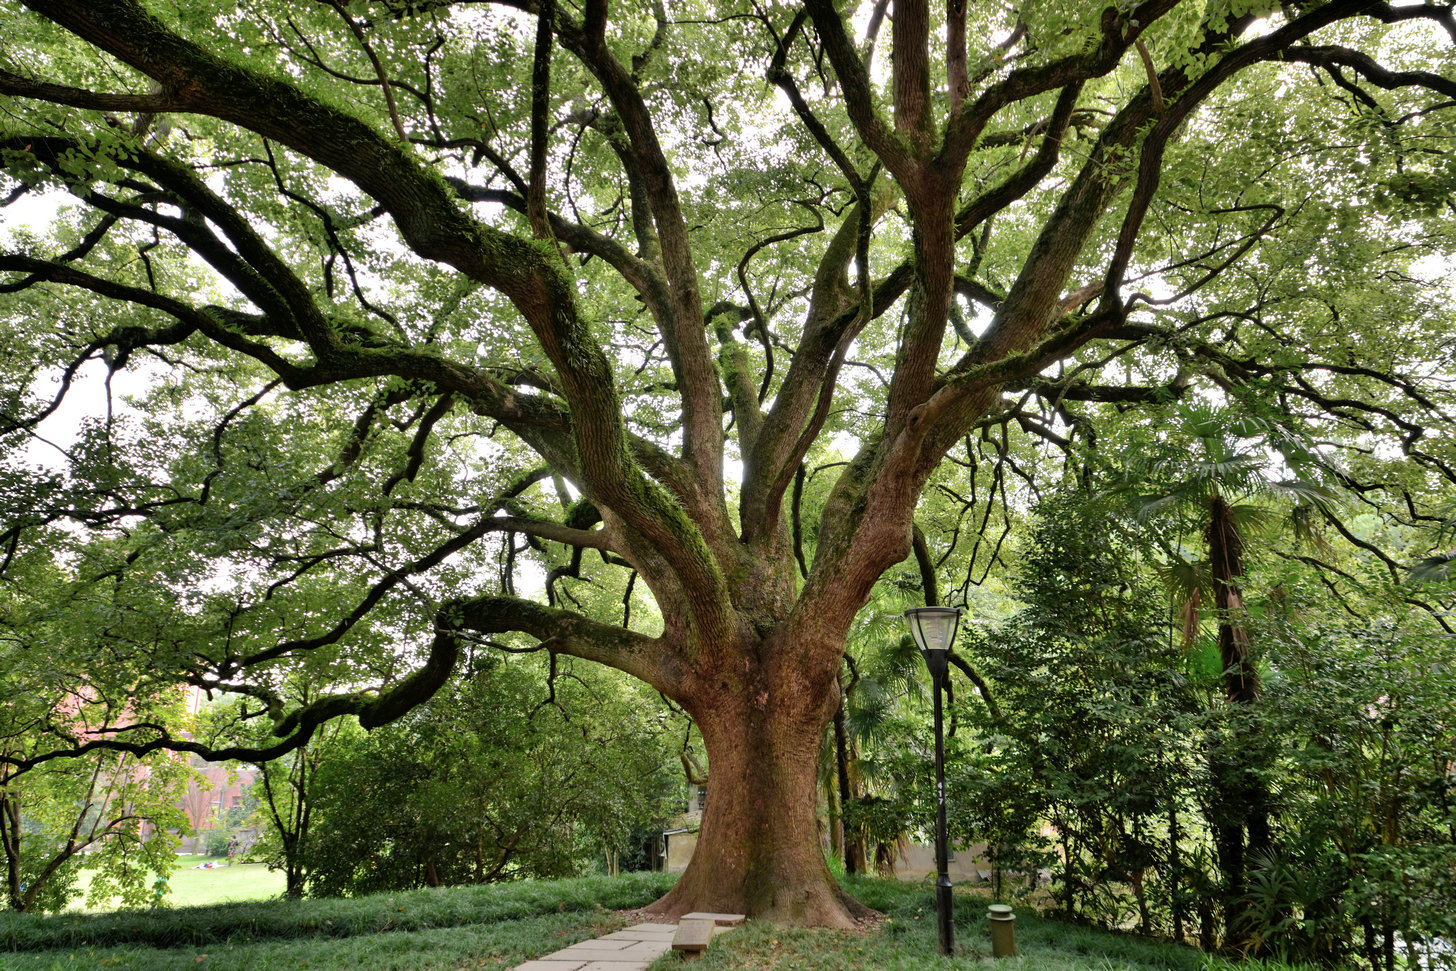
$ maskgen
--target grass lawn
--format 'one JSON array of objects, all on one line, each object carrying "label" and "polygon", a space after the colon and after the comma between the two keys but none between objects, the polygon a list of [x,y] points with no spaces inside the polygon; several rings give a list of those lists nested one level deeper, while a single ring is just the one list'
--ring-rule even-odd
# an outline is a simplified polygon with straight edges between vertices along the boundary
[{"label": "grass lawn", "polygon": [[[281,897],[285,886],[285,877],[281,871],[269,871],[263,864],[241,864],[226,866],[224,857],[182,856],[169,879],[171,890],[167,897],[169,907],[187,907],[229,902],[264,900]],[[85,892],[91,876],[90,871],[83,871],[77,898],[72,907],[85,909]],[[198,865],[207,862],[221,864],[211,869],[195,869]],[[105,906],[89,909],[95,912],[112,909]]]},{"label": "grass lawn", "polygon": [[[672,878],[659,874],[630,875],[423,891],[345,900],[274,901],[98,914],[70,913],[46,917],[0,913],[0,969],[26,971],[120,968],[148,971],[188,967],[264,971],[300,968],[334,971],[411,971],[427,969],[505,969],[581,940],[606,934],[637,919],[622,910],[645,905],[670,887]],[[780,971],[857,971],[991,968],[984,895],[957,893],[956,956],[947,960],[938,954],[931,887],[863,879],[848,882],[850,893],[884,913],[887,919],[863,933],[786,929],[754,920],[715,941],[708,954],[691,965],[694,970],[757,969]],[[1016,925],[1019,956],[993,965],[1001,971],[1268,971],[1283,965],[1229,964],[1187,947],[1043,920],[1019,907]],[[671,953],[653,965],[653,971],[673,971],[682,959]]]},{"label": "grass lawn", "polygon": [[[1237,965],[1207,956],[1192,947],[1112,933],[1039,918],[1028,908],[1018,907],[1015,926],[1018,957],[993,962],[986,910],[992,900],[988,891],[962,889],[955,894],[955,956],[947,959],[939,954],[932,886],[865,879],[845,881],[852,895],[887,915],[883,924],[866,933],[789,929],[751,921],[740,928],[718,937],[703,958],[692,963],[693,971],[757,971],[917,971],[925,968],[1018,971],[1267,971],[1286,966],[1253,962]],[[650,971],[669,971],[679,962],[671,954],[655,963]]]},{"label": "grass lawn", "polygon": [[[180,857],[178,867],[168,880],[173,890],[168,894],[169,906],[197,906],[224,902],[266,900],[281,897],[285,888],[285,877],[282,871],[270,871],[262,864],[239,864],[227,866],[224,858]],[[198,864],[210,861],[224,865],[208,869],[194,869]]]}]

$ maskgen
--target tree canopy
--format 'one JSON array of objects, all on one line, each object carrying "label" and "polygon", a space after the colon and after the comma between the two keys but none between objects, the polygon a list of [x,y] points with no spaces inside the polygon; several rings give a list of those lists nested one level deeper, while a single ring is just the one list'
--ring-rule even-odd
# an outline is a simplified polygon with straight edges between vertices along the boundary
[{"label": "tree canopy", "polygon": [[[739,909],[803,923],[845,924],[859,908],[833,886],[819,848],[814,796],[820,737],[837,706],[844,640],[882,575],[914,548],[916,509],[982,538],[1021,494],[1076,473],[1110,430],[1188,396],[1278,418],[1294,431],[1275,450],[1407,533],[1385,546],[1325,508],[1327,525],[1399,573],[1416,534],[1450,518],[1452,321],[1449,311],[1455,15],[1439,4],[1217,0],[832,5],[407,0],[171,4],[157,0],[0,1],[0,191],[11,208],[64,193],[66,205],[39,229],[9,228],[0,248],[4,385],[0,392],[0,602],[10,691],[50,677],[58,657],[84,699],[149,698],[180,684],[248,697],[239,718],[269,720],[271,741],[240,747],[221,726],[185,733],[125,715],[9,762],[16,771],[97,749],[261,759],[295,750],[332,717],[379,727],[433,695],[470,651],[534,650],[617,667],[683,707],[700,728],[713,779],[695,861],[660,910]],[[86,419],[64,440],[56,427],[74,398],[98,387]],[[298,676],[328,687],[295,704],[279,685]],[[1132,448],[1158,431],[1112,435]]]}]

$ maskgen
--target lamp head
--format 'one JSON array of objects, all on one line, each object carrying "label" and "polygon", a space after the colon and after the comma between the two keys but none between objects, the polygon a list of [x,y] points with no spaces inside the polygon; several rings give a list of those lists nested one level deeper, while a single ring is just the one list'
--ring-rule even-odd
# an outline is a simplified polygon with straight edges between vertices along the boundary
[{"label": "lamp head", "polygon": [[903,615],[909,625],[912,634],[933,676],[938,678],[944,674],[947,668],[947,655],[956,635],[962,612],[959,608],[933,606],[909,609]]}]

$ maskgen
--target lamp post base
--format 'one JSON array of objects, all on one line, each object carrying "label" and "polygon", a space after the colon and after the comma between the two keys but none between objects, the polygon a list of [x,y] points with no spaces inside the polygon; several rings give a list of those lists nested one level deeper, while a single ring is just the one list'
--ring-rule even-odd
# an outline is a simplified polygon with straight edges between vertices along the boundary
[{"label": "lamp post base", "polygon": [[951,956],[954,952],[954,909],[952,887],[947,877],[942,877],[936,888],[936,904],[938,927],[939,950],[942,955]]}]

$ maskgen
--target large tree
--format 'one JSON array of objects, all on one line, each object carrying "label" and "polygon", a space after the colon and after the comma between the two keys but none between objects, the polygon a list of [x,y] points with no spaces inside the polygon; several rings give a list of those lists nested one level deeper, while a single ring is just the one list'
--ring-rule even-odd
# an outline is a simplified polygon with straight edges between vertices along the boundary
[{"label": "large tree", "polygon": [[[11,201],[58,187],[76,204],[42,233],[13,232],[2,251],[6,378],[0,434],[37,436],[93,359],[151,380],[137,416],[109,407],[66,448],[67,469],[7,467],[0,567],[46,555],[59,538],[80,549],[60,564],[111,611],[90,636],[125,646],[136,684],[169,680],[251,696],[277,739],[259,751],[141,724],[46,752],[57,759],[91,747],[186,748],[217,758],[275,756],[302,745],[326,719],[354,713],[367,728],[391,721],[442,686],[463,651],[485,642],[605,663],[646,681],[690,713],[702,735],[712,780],[694,862],[657,910],[738,910],[795,922],[846,925],[859,908],[834,885],[820,850],[814,795],[821,737],[835,710],[845,636],[881,574],[910,553],[916,502],[946,455],[977,461],[967,433],[1014,420],[1060,445],[1087,433],[1074,406],[1131,405],[1200,389],[1256,393],[1372,431],[1399,430],[1420,469],[1447,476],[1446,440],[1420,441],[1445,414],[1440,384],[1419,378],[1446,350],[1410,340],[1363,348],[1340,294],[1357,284],[1421,300],[1421,253],[1443,247],[1456,19],[1446,5],[1226,0],[833,5],[404,0],[171,4],[157,0],[3,0],[0,11],[4,191]],[[283,668],[336,686],[297,707],[276,690]],[[581,591],[618,571],[621,624]],[[801,470],[847,452],[820,503]],[[518,566],[533,559],[549,568],[542,597],[517,592]],[[1424,516],[1423,483],[1382,483]],[[1343,290],[1315,271],[1342,245]],[[1017,407],[1042,400],[1048,421]]]}]

